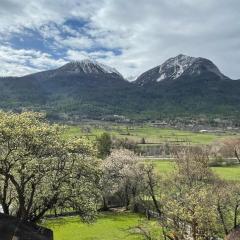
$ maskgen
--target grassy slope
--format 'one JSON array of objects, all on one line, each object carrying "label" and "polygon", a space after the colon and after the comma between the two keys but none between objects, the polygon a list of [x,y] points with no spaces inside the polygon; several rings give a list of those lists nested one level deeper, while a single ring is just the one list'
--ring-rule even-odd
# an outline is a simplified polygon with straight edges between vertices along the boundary
[{"label": "grassy slope", "polygon": [[121,239],[130,240],[139,240],[143,238],[137,234],[131,233],[130,228],[136,227],[141,219],[139,215],[130,213],[106,213],[100,215],[95,223],[89,224],[82,223],[79,217],[69,217],[47,220],[44,225],[50,228],[54,231],[54,239],[57,240],[103,240],[123,240]]}]

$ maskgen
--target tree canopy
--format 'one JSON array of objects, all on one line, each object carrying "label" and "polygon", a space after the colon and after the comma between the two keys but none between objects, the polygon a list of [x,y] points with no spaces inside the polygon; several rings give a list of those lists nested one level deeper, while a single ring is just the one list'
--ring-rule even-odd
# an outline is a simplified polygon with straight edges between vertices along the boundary
[{"label": "tree canopy", "polygon": [[71,207],[78,211],[81,216],[87,219],[94,214],[97,194],[96,185],[98,181],[98,163],[95,159],[95,153],[93,145],[86,138],[79,138],[68,140],[62,139],[61,134],[63,129],[59,126],[54,124],[52,125],[46,122],[41,114],[29,112],[19,114],[0,112],[0,200],[4,213],[14,215],[23,220],[32,221],[37,221],[49,210],[58,206]]}]

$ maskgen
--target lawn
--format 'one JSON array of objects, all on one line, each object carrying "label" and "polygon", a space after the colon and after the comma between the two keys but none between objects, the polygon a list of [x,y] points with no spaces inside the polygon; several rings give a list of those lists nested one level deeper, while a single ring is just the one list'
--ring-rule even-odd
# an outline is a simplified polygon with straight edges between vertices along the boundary
[{"label": "lawn", "polygon": [[[150,161],[154,164],[155,168],[157,171],[157,172],[165,174],[167,173],[171,173],[174,169],[174,163],[168,160],[157,160],[151,159]],[[146,160],[146,162],[149,162],[149,160]]]},{"label": "lawn", "polygon": [[[240,166],[238,165],[234,166],[218,167],[212,167],[212,169],[217,175],[226,180],[236,180],[236,181],[240,180]],[[156,168],[157,171],[161,173],[171,173],[174,169],[174,163],[170,161],[166,160],[151,160],[154,164]],[[145,160],[148,161],[150,160]]]},{"label": "lawn", "polygon": [[97,221],[91,224],[87,224],[82,222],[79,217],[66,217],[48,220],[43,225],[53,230],[54,234],[54,240],[116,240],[140,240],[143,238],[138,234],[134,233],[134,228],[138,225],[141,218],[139,215],[131,213],[105,213],[99,215]]},{"label": "lawn", "polygon": [[240,166],[230,166],[228,167],[214,167],[212,168],[215,173],[220,176],[224,179],[229,180],[240,181]]}]

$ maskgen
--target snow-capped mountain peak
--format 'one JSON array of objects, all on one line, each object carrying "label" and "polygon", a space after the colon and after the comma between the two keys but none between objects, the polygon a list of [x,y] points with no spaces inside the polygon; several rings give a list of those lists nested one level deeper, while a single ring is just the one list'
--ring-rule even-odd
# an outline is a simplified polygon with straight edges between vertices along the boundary
[{"label": "snow-capped mountain peak", "polygon": [[177,56],[169,59],[159,66],[159,71],[160,75],[157,81],[159,81],[163,80],[167,78],[174,79],[176,79],[182,75],[186,69],[192,65],[196,58],[187,56],[182,54],[181,54]]},{"label": "snow-capped mountain peak", "polygon": [[91,59],[83,59],[85,60],[77,61],[73,61],[67,64],[60,68],[61,71],[73,73],[77,73],[94,74],[106,73],[107,74],[116,74],[122,77],[122,76],[116,69],[103,64]]},{"label": "snow-capped mountain peak", "polygon": [[164,80],[175,80],[183,76],[187,75],[192,77],[201,75],[205,73],[217,75],[221,79],[226,79],[227,77],[223,75],[214,63],[207,59],[199,57],[198,58],[192,57],[186,55],[180,54],[180,55],[168,59],[161,65],[149,70],[141,75],[136,81],[142,87],[145,83],[152,82],[160,82]]}]

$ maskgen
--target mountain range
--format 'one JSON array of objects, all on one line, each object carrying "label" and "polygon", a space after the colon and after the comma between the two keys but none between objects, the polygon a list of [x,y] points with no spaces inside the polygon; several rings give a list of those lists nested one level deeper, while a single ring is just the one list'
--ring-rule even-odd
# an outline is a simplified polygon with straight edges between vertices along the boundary
[{"label": "mountain range", "polygon": [[40,72],[20,77],[0,77],[0,109],[20,111],[24,109],[40,111],[46,111],[49,118],[60,118],[64,116],[71,118],[101,118],[105,116],[122,115],[135,119],[152,119],[173,118],[177,116],[190,117],[205,116],[232,117],[237,118],[240,114],[240,81],[231,79],[223,74],[213,62],[204,58],[196,58],[180,54],[177,56],[169,59],[162,64],[147,71],[140,75],[135,81],[129,82],[115,69],[95,61],[91,60],[86,60],[71,62],[57,69]]}]

